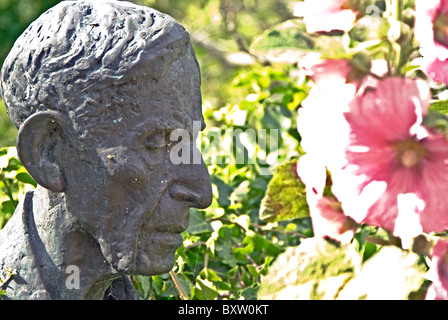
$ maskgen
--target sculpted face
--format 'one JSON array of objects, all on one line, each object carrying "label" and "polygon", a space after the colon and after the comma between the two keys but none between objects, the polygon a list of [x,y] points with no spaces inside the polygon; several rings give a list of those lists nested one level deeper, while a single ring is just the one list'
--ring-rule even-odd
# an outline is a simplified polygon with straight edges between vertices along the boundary
[{"label": "sculpted face", "polygon": [[133,104],[133,112],[127,112],[110,122],[108,131],[101,131],[101,136],[96,138],[97,143],[86,150],[77,151],[80,156],[63,170],[67,186],[66,195],[67,208],[84,230],[91,234],[98,242],[106,259],[119,273],[150,275],[168,272],[173,267],[175,250],[183,243],[181,234],[188,226],[190,207],[204,208],[210,205],[212,196],[210,181],[207,169],[203,161],[199,164],[190,163],[172,164],[173,148],[177,143],[170,140],[171,131],[178,129],[184,129],[189,133],[191,140],[188,144],[191,151],[199,152],[194,145],[193,121],[203,122],[202,118],[199,70],[191,53],[187,52],[170,66],[165,75],[155,82],[144,84],[140,82],[136,90],[123,97]]}]

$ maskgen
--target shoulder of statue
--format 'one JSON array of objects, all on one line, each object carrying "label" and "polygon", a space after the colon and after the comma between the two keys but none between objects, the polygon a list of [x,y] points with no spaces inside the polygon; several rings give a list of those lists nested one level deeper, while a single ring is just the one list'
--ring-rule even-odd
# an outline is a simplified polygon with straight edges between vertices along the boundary
[{"label": "shoulder of statue", "polygon": [[10,219],[6,224],[3,229],[0,230],[0,265],[3,260],[5,255],[10,255],[23,250],[20,249],[26,250],[26,227],[24,223],[26,219],[27,212],[33,209],[29,205],[33,196],[33,191],[28,191],[20,201],[16,208],[14,213]]},{"label": "shoulder of statue", "polygon": [[13,215],[4,228],[0,230],[0,271],[1,281],[0,289],[7,294],[0,296],[3,299],[20,299],[26,296],[29,299],[45,299],[47,296],[46,291],[39,278],[30,277],[35,267],[35,262],[30,247],[30,242],[33,236],[30,234],[29,225],[34,223],[32,211],[32,200],[34,195],[34,191],[29,191],[24,196],[19,203]]}]

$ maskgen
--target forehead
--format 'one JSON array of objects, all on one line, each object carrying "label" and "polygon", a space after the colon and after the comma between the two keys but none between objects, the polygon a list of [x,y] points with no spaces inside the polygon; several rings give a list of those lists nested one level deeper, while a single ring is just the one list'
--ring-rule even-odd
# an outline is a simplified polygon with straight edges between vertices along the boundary
[{"label": "forehead", "polygon": [[183,55],[170,64],[164,72],[159,78],[146,78],[142,79],[142,90],[138,91],[134,103],[138,106],[139,113],[130,119],[133,123],[135,129],[142,130],[149,126],[155,126],[168,129],[182,128],[186,129],[190,129],[194,121],[199,121],[203,124],[202,107],[202,100],[200,88],[200,73],[194,57],[190,52]]}]

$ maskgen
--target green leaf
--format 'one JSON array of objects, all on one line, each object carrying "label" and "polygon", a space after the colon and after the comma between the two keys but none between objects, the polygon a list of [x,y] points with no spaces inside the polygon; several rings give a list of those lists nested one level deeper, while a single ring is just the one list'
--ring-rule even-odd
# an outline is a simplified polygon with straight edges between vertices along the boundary
[{"label": "green leaf", "polygon": [[172,296],[176,297],[179,295],[177,290],[172,282],[165,282],[165,285],[164,290],[161,294],[160,296],[166,298],[172,297]]},{"label": "green leaf", "polygon": [[262,268],[259,273],[262,275],[266,275],[268,273],[271,262],[274,260],[274,257],[270,256],[267,256],[264,262],[264,264]]},{"label": "green leaf", "polygon": [[247,269],[252,277],[255,278],[257,278],[259,274],[258,273],[255,266],[253,265],[247,265]]},{"label": "green leaf", "polygon": [[192,288],[193,286],[191,282],[188,277],[187,277],[183,274],[176,274],[177,280],[183,292],[183,293],[187,295],[187,297],[191,297],[192,295]]},{"label": "green leaf", "polygon": [[250,183],[250,188],[252,189],[256,189],[265,192],[268,184],[268,182],[265,178],[259,177],[258,177]]},{"label": "green leaf", "polygon": [[151,278],[146,276],[132,276],[133,283],[136,290],[138,294],[139,298],[145,300],[149,298],[149,296],[151,288]]},{"label": "green leaf", "polygon": [[213,300],[217,298],[219,293],[218,292],[216,288],[213,284],[213,283],[205,279],[197,279],[196,281],[196,285],[195,296],[200,300]]},{"label": "green leaf", "polygon": [[438,112],[442,114],[447,115],[448,113],[448,100],[441,100],[431,103],[429,110],[429,111]]},{"label": "green leaf", "polygon": [[227,291],[232,289],[232,287],[229,283],[222,281],[217,281],[213,283],[216,285],[216,286],[218,290],[220,290]]},{"label": "green leaf", "polygon": [[211,183],[215,185],[216,185],[218,194],[217,197],[218,204],[222,207],[225,207],[230,206],[231,202],[230,201],[230,196],[233,192],[233,188],[225,183],[225,182],[216,176],[211,176]]},{"label": "green leaf", "polygon": [[282,127],[280,120],[281,121],[279,114],[275,110],[269,109],[265,109],[262,121],[263,127],[267,129],[275,129],[280,130]]},{"label": "green leaf", "polygon": [[8,153],[8,149],[7,147],[4,147],[0,148],[0,157],[1,157],[7,154]]},{"label": "green leaf", "polygon": [[10,157],[7,167],[3,170],[9,172],[18,170],[23,167],[23,166],[19,160],[17,159],[19,158],[12,157],[11,159]]},{"label": "green leaf", "polygon": [[222,258],[221,262],[226,265],[230,267],[234,267],[237,263],[234,255],[232,250],[234,245],[232,242],[232,231],[228,226],[224,226],[219,229],[218,234],[218,238],[215,244],[215,249],[216,255],[220,258]]},{"label": "green leaf", "polygon": [[366,242],[364,246],[362,257],[362,261],[364,262],[366,261],[378,252],[379,249],[377,245],[373,243],[369,242]]},{"label": "green leaf", "polygon": [[4,148],[0,148],[0,168],[4,168],[8,167],[9,161],[12,158],[16,156],[16,149],[13,147],[2,147]]},{"label": "green leaf", "polygon": [[257,300],[257,295],[258,289],[256,288],[250,287],[245,289],[244,289],[241,294],[245,299],[246,300]]},{"label": "green leaf", "polygon": [[162,276],[156,275],[158,276],[153,276],[151,277],[152,283],[152,287],[154,290],[156,294],[156,295],[160,295],[162,293],[162,289],[164,285],[164,280],[160,277]]},{"label": "green leaf", "polygon": [[16,206],[17,208],[18,202],[19,201],[13,200],[15,201],[8,200],[3,202],[2,201],[1,208],[1,212],[4,213],[14,213]]},{"label": "green leaf", "polygon": [[276,256],[282,252],[282,249],[281,249],[275,245],[270,241],[259,235],[256,234],[254,235],[246,238],[245,241],[252,241],[256,250],[259,250],[264,252],[264,256]]},{"label": "green leaf", "polygon": [[209,268],[208,268],[201,270],[201,276],[204,278],[208,279],[208,280],[213,282],[218,281],[222,281],[222,278],[213,270]]},{"label": "green leaf", "polygon": [[29,174],[25,172],[21,172],[16,175],[16,179],[21,182],[32,185],[35,187],[37,187],[37,183],[36,182]]},{"label": "green leaf", "polygon": [[265,32],[254,41],[250,48],[251,52],[265,57],[276,62],[295,63],[301,59],[307,54],[311,52],[320,53],[324,56],[334,58],[346,57],[346,50],[343,42],[343,38],[341,34],[334,35],[312,34],[307,33],[305,23],[297,19],[293,19],[282,23]]},{"label": "green leaf", "polygon": [[293,159],[279,166],[276,172],[269,183],[267,189],[265,196],[262,201],[260,209],[260,219],[268,221],[280,221],[298,218],[303,218],[309,216],[309,209],[306,199],[305,186],[296,174],[296,169],[297,159]]},{"label": "green leaf", "polygon": [[188,234],[200,234],[206,232],[212,232],[213,230],[210,224],[208,223],[204,212],[195,209],[191,209],[190,211],[190,215],[189,226],[187,230]]},{"label": "green leaf", "polygon": [[241,248],[233,248],[233,252],[235,256],[238,260],[241,260],[246,259],[246,255],[253,253],[254,247],[253,243],[248,243],[247,245]]}]

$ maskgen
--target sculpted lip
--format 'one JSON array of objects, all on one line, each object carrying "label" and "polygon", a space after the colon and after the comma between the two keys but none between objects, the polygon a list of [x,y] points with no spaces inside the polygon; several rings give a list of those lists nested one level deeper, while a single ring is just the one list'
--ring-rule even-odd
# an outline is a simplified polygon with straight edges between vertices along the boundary
[{"label": "sculpted lip", "polygon": [[154,231],[157,232],[161,233],[165,233],[180,234],[185,231],[188,227],[188,223],[184,223],[186,224],[174,225],[169,225],[155,226],[155,227]]},{"label": "sculpted lip", "polygon": [[157,234],[174,236],[175,235],[179,235],[185,231],[188,227],[188,223],[184,223],[186,224],[171,225],[151,226],[148,228],[144,228],[144,234]]},{"label": "sculpted lip", "polygon": [[165,247],[173,247],[177,249],[177,248],[181,246],[183,242],[183,238],[181,234],[177,233],[169,232],[160,232],[156,231],[156,232],[152,234],[151,238],[153,241],[155,240],[159,243],[163,245]]},{"label": "sculpted lip", "polygon": [[[181,234],[188,228],[189,224],[189,209],[186,210],[182,210],[174,212],[166,212],[160,215],[157,222],[151,225],[149,224],[145,231],[147,233],[155,232],[156,233]],[[163,219],[164,216],[167,219]]]}]

